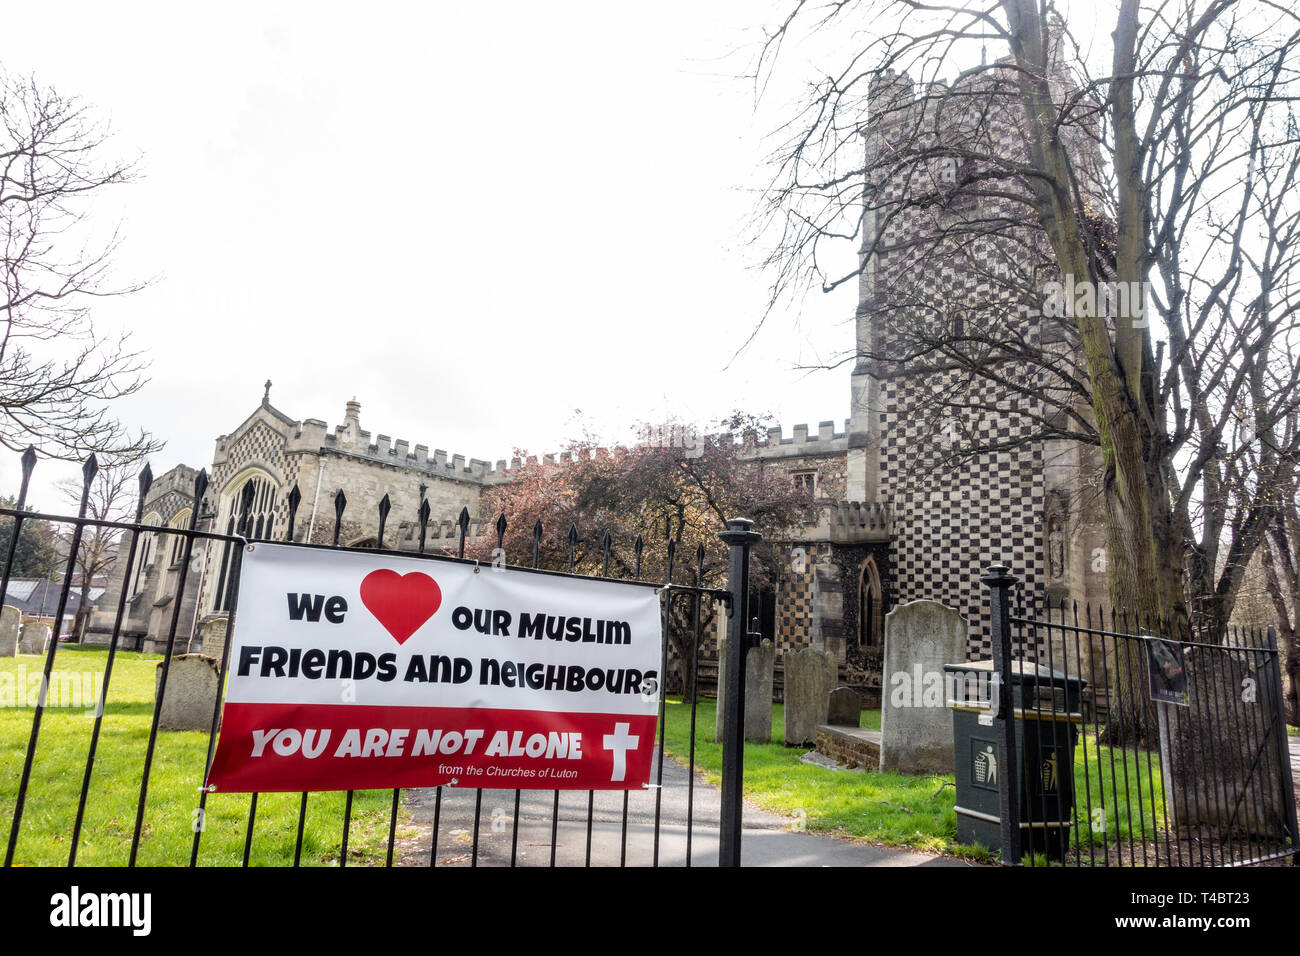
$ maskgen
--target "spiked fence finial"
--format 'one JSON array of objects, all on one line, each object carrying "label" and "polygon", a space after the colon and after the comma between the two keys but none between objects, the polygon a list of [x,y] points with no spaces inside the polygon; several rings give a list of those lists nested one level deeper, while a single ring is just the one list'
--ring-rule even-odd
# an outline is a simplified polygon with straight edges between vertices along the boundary
[{"label": "spiked fence finial", "polygon": [[379,515],[379,523],[376,544],[377,549],[382,550],[384,546],[384,536],[387,518],[391,508],[390,496],[386,493],[380,502],[378,507]]}]

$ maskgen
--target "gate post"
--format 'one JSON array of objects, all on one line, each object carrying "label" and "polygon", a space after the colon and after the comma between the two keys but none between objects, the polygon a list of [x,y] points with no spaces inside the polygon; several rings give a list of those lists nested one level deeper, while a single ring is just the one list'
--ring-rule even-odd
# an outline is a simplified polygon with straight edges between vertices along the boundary
[{"label": "gate post", "polygon": [[[1279,652],[1275,625],[1268,625],[1266,633],[1267,648],[1270,652],[1274,667],[1271,695],[1275,702],[1271,719],[1281,779],[1283,821],[1288,829],[1293,845],[1300,844],[1300,827],[1297,822],[1296,796],[1293,784],[1294,779],[1287,739],[1285,715],[1285,698],[1281,678],[1282,661]],[[1300,855],[1292,857],[1291,864],[1300,866]]]},{"label": "gate post", "polygon": [[1016,723],[1014,711],[1013,668],[1009,607],[1009,589],[1019,581],[1006,565],[991,565],[981,580],[990,590],[991,622],[991,638],[994,668],[993,679],[996,683],[995,735],[998,747],[999,781],[999,810],[1003,865],[1019,866],[1021,859],[1021,836],[1019,798],[1020,781],[1016,740]]},{"label": "gate post", "polygon": [[719,856],[719,867],[738,867],[741,862],[741,838],[743,797],[744,695],[745,663],[748,638],[746,624],[748,617],[749,564],[751,547],[763,536],[751,530],[753,522],[742,517],[728,520],[727,529],[718,536],[731,547],[728,584],[731,598],[725,651],[726,677],[723,718],[723,756]]}]

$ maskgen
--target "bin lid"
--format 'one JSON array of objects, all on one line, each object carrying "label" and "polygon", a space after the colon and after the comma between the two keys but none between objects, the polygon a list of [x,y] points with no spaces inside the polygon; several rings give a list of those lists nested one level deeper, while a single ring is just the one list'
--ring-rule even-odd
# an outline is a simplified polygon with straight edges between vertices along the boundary
[{"label": "bin lid", "polygon": [[[1069,675],[1034,662],[1018,658],[1012,658],[1012,671],[1013,683],[1086,683],[1081,678]],[[956,664],[949,664],[944,666],[945,671],[956,672],[991,673],[994,668],[994,662],[989,660]]]}]

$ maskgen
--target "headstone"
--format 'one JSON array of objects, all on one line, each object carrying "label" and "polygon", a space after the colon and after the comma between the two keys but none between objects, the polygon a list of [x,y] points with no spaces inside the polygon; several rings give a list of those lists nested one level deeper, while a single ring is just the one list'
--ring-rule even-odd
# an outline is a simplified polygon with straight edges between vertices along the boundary
[{"label": "headstone", "polygon": [[718,665],[717,672],[715,726],[714,742],[721,742],[723,738],[723,722],[726,681],[726,652],[727,608],[719,600],[715,605],[717,656]]},{"label": "headstone", "polygon": [[838,670],[835,655],[814,647],[807,647],[784,656],[784,741],[787,746],[802,746],[815,744],[816,727],[828,723],[829,702],[827,698],[836,685]]},{"label": "headstone", "polygon": [[28,621],[21,627],[19,642],[19,653],[26,654],[42,654],[46,651],[49,638],[52,632],[50,627],[38,621]]},{"label": "headstone", "polygon": [[1283,706],[1273,689],[1280,685],[1277,656],[1254,651],[1191,647],[1183,649],[1189,692],[1188,706],[1162,702],[1154,704],[1157,714],[1161,767],[1170,822],[1184,828],[1204,824],[1245,834],[1270,835],[1286,832],[1289,826],[1280,788],[1274,782],[1285,778],[1282,769],[1286,742],[1264,741],[1261,730]]},{"label": "headstone", "polygon": [[18,653],[20,612],[16,607],[5,605],[0,610],[0,657],[13,657]]},{"label": "headstone", "polygon": [[219,662],[224,658],[228,622],[227,618],[223,616],[210,619],[201,625],[201,648],[204,655],[210,657]]},{"label": "headstone", "polygon": [[881,770],[904,773],[952,773],[955,761],[952,716],[947,704],[944,665],[963,663],[969,627],[960,613],[936,601],[920,600],[901,605],[886,615],[882,697],[882,723]]},{"label": "headstone", "polygon": [[842,686],[832,690],[828,696],[828,710],[826,723],[833,726],[840,726],[859,727],[861,720],[861,699],[853,689],[846,686]]},{"label": "headstone", "polygon": [[[200,654],[183,654],[171,658],[158,727],[163,730],[210,730],[219,687],[217,662],[213,658]],[[155,701],[161,682],[164,662],[160,661],[156,668]]]},{"label": "headstone", "polygon": [[745,740],[769,744],[772,739],[772,715],[775,649],[772,641],[764,639],[759,646],[750,648],[746,656],[745,711]]},{"label": "headstone", "polygon": [[[746,669],[744,728],[745,739],[764,743],[771,742],[771,720],[775,650],[771,641],[764,641],[760,647],[750,649],[746,657]],[[723,718],[726,696],[726,640],[725,636],[726,608],[719,606],[720,620],[718,638],[718,677],[714,740],[720,743],[723,739]],[[757,701],[766,700],[766,707]]]}]

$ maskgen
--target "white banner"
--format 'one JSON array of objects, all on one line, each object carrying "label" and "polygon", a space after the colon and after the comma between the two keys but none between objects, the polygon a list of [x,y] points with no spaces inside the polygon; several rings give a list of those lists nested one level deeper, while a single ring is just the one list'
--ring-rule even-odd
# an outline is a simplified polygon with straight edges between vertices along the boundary
[{"label": "white banner", "polygon": [[648,782],[659,700],[662,627],[657,593],[649,586],[434,560],[255,543],[243,555],[221,733],[208,782],[214,789],[240,791],[363,789],[451,784],[479,787],[628,789]]}]

